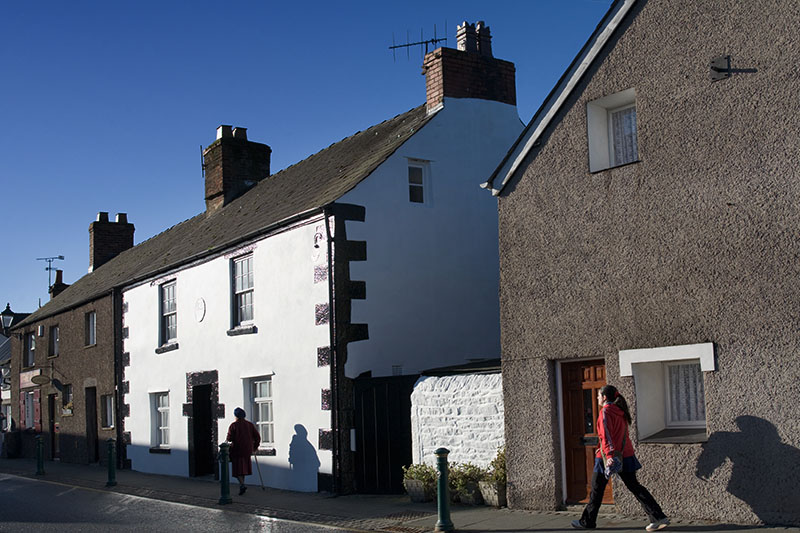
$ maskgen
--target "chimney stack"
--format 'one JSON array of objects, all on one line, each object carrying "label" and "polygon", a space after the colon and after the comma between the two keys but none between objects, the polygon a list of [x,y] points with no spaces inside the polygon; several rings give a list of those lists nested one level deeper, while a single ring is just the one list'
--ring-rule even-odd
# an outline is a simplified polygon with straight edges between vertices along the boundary
[{"label": "chimney stack", "polygon": [[205,175],[205,190],[206,212],[212,212],[226,205],[245,192],[270,174],[271,147],[263,144],[248,141],[246,128],[222,125],[217,128],[217,139],[203,151],[203,164]]},{"label": "chimney stack", "polygon": [[515,74],[515,67],[513,63],[494,58],[492,54],[490,29],[482,20],[475,25],[465,22],[458,26],[456,36],[458,49],[440,48],[426,55],[423,64],[423,73],[426,77],[427,109],[430,114],[444,105],[444,98],[474,98],[516,105]]},{"label": "chimney stack", "polygon": [[70,285],[63,283],[63,271],[57,268],[56,273],[56,279],[53,285],[49,289],[50,298],[51,300],[57,296],[66,289]]},{"label": "chimney stack", "polygon": [[126,213],[117,213],[115,222],[109,222],[108,212],[99,212],[95,221],[89,225],[90,243],[90,264],[87,272],[91,272],[97,268],[133,246],[135,226],[128,222]]}]

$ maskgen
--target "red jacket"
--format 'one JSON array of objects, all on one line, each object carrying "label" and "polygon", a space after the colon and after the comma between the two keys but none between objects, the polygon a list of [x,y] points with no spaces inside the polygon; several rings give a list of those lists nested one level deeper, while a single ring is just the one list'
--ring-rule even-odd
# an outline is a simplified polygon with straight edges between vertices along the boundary
[{"label": "red jacket", "polygon": [[[601,447],[596,451],[596,457],[601,458],[603,453],[608,458],[613,457],[615,452],[622,450],[622,457],[629,457],[634,455],[635,451],[628,433],[628,425],[624,417],[623,410],[613,403],[605,403],[601,409],[597,424],[599,438]],[[623,442],[623,437],[625,437],[624,449],[622,448]]]},{"label": "red jacket", "polygon": [[231,424],[228,431],[226,440],[232,443],[230,450],[231,457],[245,457],[249,458],[258,447],[261,441],[259,433],[253,424],[245,419],[238,419]]}]

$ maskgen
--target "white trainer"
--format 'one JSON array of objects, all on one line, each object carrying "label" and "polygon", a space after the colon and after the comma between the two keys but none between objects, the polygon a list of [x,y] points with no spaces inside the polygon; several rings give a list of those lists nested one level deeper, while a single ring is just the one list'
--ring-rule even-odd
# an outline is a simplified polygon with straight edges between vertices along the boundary
[{"label": "white trainer", "polygon": [[650,523],[645,529],[649,532],[658,531],[665,528],[670,524],[670,520],[666,517],[655,522]]}]

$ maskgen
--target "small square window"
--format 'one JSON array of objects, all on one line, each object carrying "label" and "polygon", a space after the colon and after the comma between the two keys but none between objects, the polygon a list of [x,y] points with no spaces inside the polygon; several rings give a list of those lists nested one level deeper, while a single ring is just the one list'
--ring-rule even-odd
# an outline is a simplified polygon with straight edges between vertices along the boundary
[{"label": "small square window", "polygon": [[589,159],[590,172],[595,172],[638,161],[639,157],[637,125],[636,96],[634,89],[629,89],[587,103],[587,116]]}]

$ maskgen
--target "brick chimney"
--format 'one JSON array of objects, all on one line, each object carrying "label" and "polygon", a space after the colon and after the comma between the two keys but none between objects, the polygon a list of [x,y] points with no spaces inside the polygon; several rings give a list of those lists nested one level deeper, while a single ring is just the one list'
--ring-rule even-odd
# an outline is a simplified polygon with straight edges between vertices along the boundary
[{"label": "brick chimney", "polygon": [[70,285],[63,283],[63,271],[57,268],[56,273],[56,279],[54,283],[49,288],[49,292],[51,300],[57,296],[66,289]]},{"label": "brick chimney", "polygon": [[109,222],[108,212],[99,212],[96,220],[89,225],[90,243],[90,262],[88,272],[92,271],[129,248],[133,247],[135,225],[128,222],[126,213],[117,213],[115,222]]},{"label": "brick chimney", "polygon": [[465,21],[457,30],[457,50],[448,48],[438,48],[424,57],[423,73],[426,77],[427,109],[429,114],[444,105],[444,98],[475,98],[500,102],[516,106],[515,75],[515,67],[513,63],[492,57],[490,28],[482,21],[472,25]]},{"label": "brick chimney", "polygon": [[270,174],[270,163],[271,149],[268,145],[247,141],[246,128],[222,125],[217,128],[217,139],[203,151],[203,166],[205,174],[205,190],[206,212],[211,212],[226,205],[245,192]]}]

